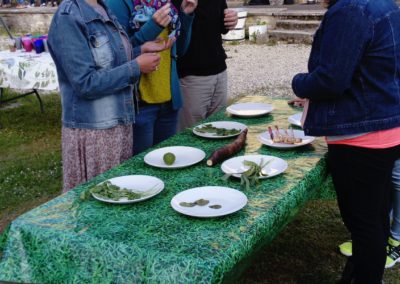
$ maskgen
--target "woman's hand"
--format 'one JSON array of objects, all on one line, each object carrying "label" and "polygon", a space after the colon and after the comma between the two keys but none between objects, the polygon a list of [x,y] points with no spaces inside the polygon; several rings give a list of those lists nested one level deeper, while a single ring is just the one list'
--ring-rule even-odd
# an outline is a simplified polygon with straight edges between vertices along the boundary
[{"label": "woman's hand", "polygon": [[198,0],[183,0],[181,7],[184,13],[187,14],[192,14],[196,8],[198,3]]},{"label": "woman's hand", "polygon": [[228,9],[225,9],[224,12],[224,19],[225,27],[229,30],[230,30],[234,29],[237,24],[238,20],[238,16],[236,11]]},{"label": "woman's hand", "polygon": [[153,41],[149,41],[145,43],[141,46],[141,53],[153,53],[160,52],[167,49],[171,48],[175,41],[175,39],[171,39],[165,40],[161,38],[157,38],[157,39]]},{"label": "woman's hand", "polygon": [[136,60],[140,68],[141,73],[148,74],[146,73],[150,73],[158,69],[158,66],[160,62],[160,57],[158,54],[154,53],[146,53],[137,57]]},{"label": "woman's hand", "polygon": [[158,25],[163,27],[167,27],[171,21],[170,13],[171,11],[170,4],[168,3],[162,7],[153,14],[152,18]]}]

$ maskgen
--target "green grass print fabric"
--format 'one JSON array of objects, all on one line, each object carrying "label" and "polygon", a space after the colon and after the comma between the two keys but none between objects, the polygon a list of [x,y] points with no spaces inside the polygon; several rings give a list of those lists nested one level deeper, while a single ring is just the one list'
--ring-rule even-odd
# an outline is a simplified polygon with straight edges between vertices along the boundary
[{"label": "green grass print fabric", "polygon": [[[211,168],[206,166],[205,161],[185,169],[165,170],[146,165],[143,161],[144,153],[136,156],[121,165],[70,191],[26,213],[13,221],[3,238],[4,253],[0,266],[0,280],[8,281],[39,283],[219,283],[231,280],[236,277],[259,248],[272,240],[289,221],[306,201],[316,196],[327,176],[325,160],[326,147],[323,139],[319,138],[310,145],[291,150],[278,150],[262,146],[257,139],[258,134],[266,130],[268,125],[278,125],[284,128],[288,127],[287,117],[299,111],[288,106],[285,100],[271,100],[261,97],[246,97],[239,102],[270,102],[275,108],[271,115],[254,118],[229,117],[223,110],[206,121],[229,120],[245,123],[249,128],[246,148],[236,155],[256,153],[276,156],[285,159],[290,165],[285,173],[270,179],[262,180],[259,186],[248,190],[241,188],[239,179],[222,180],[223,174],[219,164]],[[206,185],[225,186],[241,190],[248,196],[248,203],[245,208],[234,214],[220,218],[200,219],[182,215],[174,211],[170,205],[172,197],[183,190]],[[79,196],[82,191],[108,178],[134,174],[152,175],[165,181],[165,189],[158,195],[146,201],[129,205],[110,205],[93,200],[80,201]],[[206,152],[207,157],[216,149],[234,140],[233,139],[213,140],[197,137],[188,129],[153,148],[178,145],[198,147]]]}]

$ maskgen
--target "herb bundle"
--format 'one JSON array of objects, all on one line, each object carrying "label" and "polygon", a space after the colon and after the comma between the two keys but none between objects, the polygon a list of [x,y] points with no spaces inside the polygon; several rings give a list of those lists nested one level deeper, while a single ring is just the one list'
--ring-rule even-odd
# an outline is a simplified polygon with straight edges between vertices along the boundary
[{"label": "herb bundle", "polygon": [[103,199],[107,199],[115,201],[118,201],[125,198],[128,200],[133,200],[142,198],[150,195],[153,193],[153,189],[149,191],[143,192],[121,188],[112,184],[109,180],[102,183],[97,185],[96,185],[81,193],[80,199],[84,200],[89,199],[92,194],[98,197]]},{"label": "herb bundle", "polygon": [[216,127],[211,124],[204,124],[204,125],[196,127],[195,130],[200,133],[206,133],[215,134],[219,136],[226,136],[239,134],[242,131],[239,129],[232,129],[220,128]]},{"label": "herb bundle", "polygon": [[264,163],[263,159],[262,158],[259,164],[258,164],[252,161],[244,160],[243,163],[244,165],[250,167],[246,171],[238,173],[233,173],[225,174],[223,178],[225,180],[226,180],[230,177],[235,174],[240,174],[241,182],[241,186],[245,186],[246,190],[250,190],[250,186],[257,185],[259,184],[259,178],[268,176],[269,175],[263,172],[263,168],[273,161],[274,159],[269,160]]}]

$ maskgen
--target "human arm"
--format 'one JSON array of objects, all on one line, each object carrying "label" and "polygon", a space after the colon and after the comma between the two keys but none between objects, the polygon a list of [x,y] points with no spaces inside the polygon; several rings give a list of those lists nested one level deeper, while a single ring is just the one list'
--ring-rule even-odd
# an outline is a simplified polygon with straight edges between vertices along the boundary
[{"label": "human arm", "polygon": [[193,11],[197,5],[197,1],[196,1],[194,9],[193,6],[189,11],[184,9],[186,0],[182,2],[181,8],[179,13],[179,17],[181,22],[181,30],[180,35],[177,40],[177,54],[178,56],[182,56],[186,53],[187,49],[189,46],[191,39],[192,26],[194,18],[193,12],[188,15],[187,11],[188,13],[193,7]]},{"label": "human arm", "polygon": [[170,8],[170,4],[166,4],[161,8],[154,13],[151,19],[144,24],[139,30],[135,32],[131,38],[132,43],[136,46],[144,44],[145,42],[152,41],[156,40],[165,27],[167,27],[171,20],[171,17],[169,16]]},{"label": "human arm", "polygon": [[229,31],[225,25],[225,11],[228,7],[227,8],[227,4],[226,0],[222,0],[221,3],[221,13],[220,18],[221,20],[220,25],[221,33],[223,34],[227,34]]},{"label": "human arm", "polygon": [[336,99],[344,94],[346,90],[350,88],[353,76],[367,46],[373,32],[369,20],[358,7],[346,7],[335,11],[326,18],[326,22],[323,28],[320,51],[319,63],[316,68],[309,73],[301,73],[296,75],[292,81],[292,88],[297,97],[314,100],[332,100]]},{"label": "human arm", "polygon": [[57,68],[61,68],[78,97],[89,99],[95,99],[112,94],[119,90],[127,87],[136,83],[140,75],[141,68],[136,60],[128,62],[114,68],[109,68],[99,69],[95,62],[91,52],[89,40],[86,36],[87,32],[85,24],[72,14],[57,14],[57,18],[53,20],[49,35],[48,41],[51,54],[57,64]]}]

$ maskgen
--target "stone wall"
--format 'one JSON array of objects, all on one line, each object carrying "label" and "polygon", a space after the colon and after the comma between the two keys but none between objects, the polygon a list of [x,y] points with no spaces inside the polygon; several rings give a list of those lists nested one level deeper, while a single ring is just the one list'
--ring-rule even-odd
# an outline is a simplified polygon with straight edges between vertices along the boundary
[{"label": "stone wall", "polygon": [[50,25],[53,15],[57,8],[50,8],[44,7],[45,8],[34,7],[36,8],[24,9],[0,9],[0,15],[6,24],[10,29],[13,35],[20,35],[28,33],[37,33],[46,34]]}]

